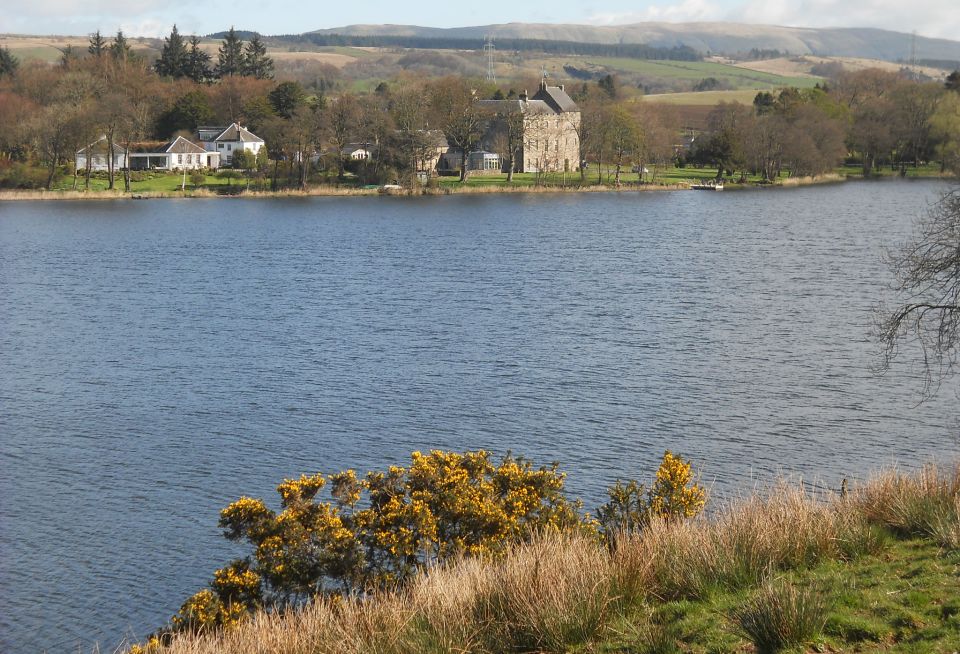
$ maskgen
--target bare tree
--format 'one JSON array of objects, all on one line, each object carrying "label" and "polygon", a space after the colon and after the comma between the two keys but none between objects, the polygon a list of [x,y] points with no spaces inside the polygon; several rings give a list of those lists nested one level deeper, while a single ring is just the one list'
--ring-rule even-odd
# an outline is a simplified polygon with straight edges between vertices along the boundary
[{"label": "bare tree", "polygon": [[642,139],[642,134],[633,115],[627,109],[625,105],[617,105],[610,111],[608,123],[609,143],[615,167],[615,186],[620,187],[623,166],[629,156],[638,150]]},{"label": "bare tree", "polygon": [[337,172],[338,183],[344,180],[344,150],[352,137],[356,137],[356,132],[361,120],[361,107],[355,95],[349,93],[345,93],[330,103],[328,114],[330,139],[336,150]]},{"label": "bare tree", "polygon": [[494,124],[496,131],[494,139],[494,147],[502,155],[507,171],[507,182],[512,184],[518,155],[523,151],[524,130],[525,126],[524,115],[518,103],[497,112],[494,118]]},{"label": "bare tree", "polygon": [[433,112],[450,144],[461,153],[460,181],[465,182],[469,172],[468,157],[480,140],[487,118],[477,105],[475,93],[465,81],[455,78],[444,78],[433,83],[430,88],[430,98]]},{"label": "bare tree", "polygon": [[887,370],[903,344],[919,350],[924,373],[923,397],[927,398],[936,392],[945,376],[957,365],[960,348],[960,188],[955,188],[942,196],[917,223],[911,240],[898,251],[889,255],[891,266],[896,275],[895,289],[900,297],[899,304],[893,309],[881,306],[878,311],[877,330],[883,353],[880,372]]}]

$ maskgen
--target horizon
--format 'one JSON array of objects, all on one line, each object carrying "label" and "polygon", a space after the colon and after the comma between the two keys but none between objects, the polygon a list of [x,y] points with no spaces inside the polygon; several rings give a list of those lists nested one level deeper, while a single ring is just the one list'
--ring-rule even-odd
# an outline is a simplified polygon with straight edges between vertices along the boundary
[{"label": "horizon", "polygon": [[720,22],[800,28],[872,28],[956,41],[960,36],[960,12],[951,11],[947,0],[919,0],[908,4],[887,0],[870,0],[857,4],[833,0],[716,0],[684,0],[677,4],[648,0],[639,4],[625,0],[609,0],[599,11],[594,4],[576,0],[558,0],[548,11],[540,7],[520,7],[505,0],[489,0],[483,6],[460,7],[427,5],[423,3],[402,7],[384,0],[369,0],[361,6],[306,7],[288,0],[272,3],[269,7],[247,0],[229,3],[224,0],[211,0],[202,12],[195,3],[184,0],[147,0],[134,6],[122,0],[102,0],[89,10],[80,12],[72,0],[40,0],[20,8],[17,15],[0,19],[0,34],[46,36],[85,36],[98,30],[107,35],[122,29],[127,36],[153,38],[166,36],[175,23],[182,34],[211,34],[234,27],[267,35],[294,34],[353,25],[401,25],[448,28],[519,23],[565,24],[611,27],[653,22],[680,24]]}]

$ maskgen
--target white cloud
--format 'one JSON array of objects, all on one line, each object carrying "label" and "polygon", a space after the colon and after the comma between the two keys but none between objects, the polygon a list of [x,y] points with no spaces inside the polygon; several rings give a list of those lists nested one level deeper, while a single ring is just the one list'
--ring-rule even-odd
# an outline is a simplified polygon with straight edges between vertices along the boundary
[{"label": "white cloud", "polygon": [[587,20],[590,24],[603,25],[612,25],[645,22],[705,22],[723,20],[726,12],[722,5],[704,0],[684,0],[683,2],[664,5],[651,4],[639,11],[619,12],[601,12],[590,15]]},{"label": "white cloud", "polygon": [[721,21],[806,27],[871,27],[909,33],[915,29],[919,35],[955,39],[960,38],[960,10],[955,9],[954,0],[864,0],[858,2],[847,0],[742,0],[706,2],[702,0],[685,0],[680,3],[651,3],[641,9],[624,12],[596,12],[589,15],[588,22],[601,25],[610,25],[652,21],[677,22],[700,22]]}]

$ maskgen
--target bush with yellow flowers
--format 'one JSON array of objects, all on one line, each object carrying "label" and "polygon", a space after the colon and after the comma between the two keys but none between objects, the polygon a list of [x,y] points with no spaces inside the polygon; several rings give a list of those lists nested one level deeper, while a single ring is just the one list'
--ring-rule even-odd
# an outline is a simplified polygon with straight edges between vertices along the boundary
[{"label": "bush with yellow flowers", "polygon": [[318,594],[358,593],[402,584],[425,565],[461,556],[497,556],[512,544],[547,530],[594,530],[591,520],[580,516],[580,503],[568,501],[563,492],[565,475],[554,466],[535,468],[529,461],[509,454],[497,463],[486,450],[461,453],[434,451],[427,454],[413,452],[410,467],[391,466],[384,472],[371,472],[359,479],[352,469],[328,476],[317,474],[284,480],[276,489],[280,497],[280,511],[271,510],[262,500],[242,497],[222,510],[219,523],[228,539],[249,542],[253,553],[215,572],[211,586],[188,599],[171,622],[174,631],[207,629],[232,624],[258,606],[291,606]]},{"label": "bush with yellow flowers", "polygon": [[280,497],[279,510],[270,509],[263,500],[243,496],[222,510],[219,523],[228,539],[248,542],[252,553],[216,571],[208,587],[189,597],[167,627],[150,642],[158,645],[180,631],[206,631],[234,624],[260,607],[285,608],[319,595],[359,594],[402,585],[426,565],[464,556],[497,557],[514,544],[546,531],[576,531],[605,537],[610,545],[619,531],[643,529],[653,516],[671,520],[694,517],[703,509],[707,494],[696,482],[690,463],[666,451],[650,488],[635,481],[619,482],[608,491],[611,500],[598,510],[599,522],[581,513],[581,503],[568,501],[564,493],[565,475],[554,466],[536,467],[522,457],[508,455],[496,462],[487,451],[449,452],[412,453],[409,467],[394,466],[358,477],[352,469],[330,475],[316,474],[285,480],[276,488]]},{"label": "bush with yellow flowers", "polygon": [[649,488],[635,480],[618,481],[607,492],[610,500],[598,509],[598,519],[605,536],[610,540],[620,531],[636,531],[645,527],[653,517],[669,520],[692,518],[702,511],[706,502],[706,490],[697,483],[691,463],[667,450],[663,456],[653,483]]}]

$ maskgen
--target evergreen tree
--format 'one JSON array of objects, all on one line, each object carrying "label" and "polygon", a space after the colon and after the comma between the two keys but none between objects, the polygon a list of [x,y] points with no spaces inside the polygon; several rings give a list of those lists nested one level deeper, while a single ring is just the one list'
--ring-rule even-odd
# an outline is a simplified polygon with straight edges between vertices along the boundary
[{"label": "evergreen tree", "polygon": [[291,118],[295,111],[305,103],[306,99],[306,94],[300,84],[294,81],[285,81],[280,84],[268,94],[268,99],[273,109],[278,115],[288,119]]},{"label": "evergreen tree", "polygon": [[199,125],[208,124],[214,119],[215,115],[207,97],[200,91],[194,90],[178,98],[168,110],[158,116],[156,124],[156,137],[166,139],[179,130],[195,131]]},{"label": "evergreen tree", "polygon": [[107,49],[106,39],[103,37],[98,29],[94,34],[90,36],[89,41],[88,52],[98,58],[102,56]]},{"label": "evergreen tree", "polygon": [[947,76],[945,83],[945,87],[947,90],[956,91],[960,92],[960,70],[955,70]]},{"label": "evergreen tree", "polygon": [[155,70],[159,75],[177,78],[187,76],[188,52],[183,40],[174,24],[170,36],[165,39],[161,54],[155,65]]},{"label": "evergreen tree", "polygon": [[64,69],[68,69],[79,59],[79,55],[76,49],[74,49],[72,45],[68,45],[61,50],[60,66]]},{"label": "evergreen tree", "polygon": [[111,55],[115,61],[126,61],[129,57],[131,48],[122,30],[118,30],[117,34],[109,48]]},{"label": "evergreen tree", "polygon": [[190,39],[191,46],[188,55],[186,76],[196,82],[201,83],[207,82],[213,76],[210,67],[211,56],[199,47],[200,42],[200,38],[193,35]]},{"label": "evergreen tree", "polygon": [[14,76],[19,66],[19,61],[15,56],[11,54],[8,48],[4,47],[0,47],[0,78],[7,76]]},{"label": "evergreen tree", "polygon": [[218,59],[217,74],[221,77],[239,75],[243,74],[244,57],[243,52],[243,42],[237,35],[233,26],[231,26],[218,52]]},{"label": "evergreen tree", "polygon": [[260,38],[259,34],[255,34],[246,45],[244,50],[243,73],[246,76],[250,76],[259,79],[271,79],[273,76],[273,70],[274,66],[272,58],[268,57],[266,53],[266,47]]}]

